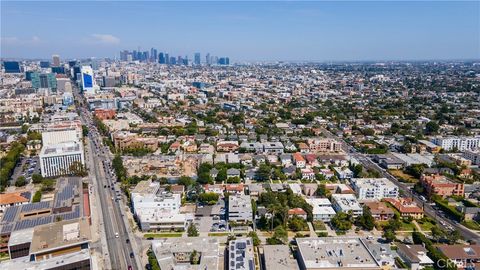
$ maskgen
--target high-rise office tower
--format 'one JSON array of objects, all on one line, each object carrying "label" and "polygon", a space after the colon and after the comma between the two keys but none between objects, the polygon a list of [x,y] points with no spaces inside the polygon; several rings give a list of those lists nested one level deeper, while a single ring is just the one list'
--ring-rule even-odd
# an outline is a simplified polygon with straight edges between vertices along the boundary
[{"label": "high-rise office tower", "polygon": [[52,58],[52,65],[57,67],[60,66],[60,59],[59,55],[53,55]]},{"label": "high-rise office tower", "polygon": [[77,61],[75,60],[70,61],[68,63],[70,68],[74,67],[75,66]]},{"label": "high-rise office tower", "polygon": [[199,53],[195,53],[194,58],[194,64],[196,65],[200,65],[201,63],[201,54]]},{"label": "high-rise office tower", "polygon": [[40,67],[43,68],[49,68],[50,66],[50,62],[48,61],[40,61]]},{"label": "high-rise office tower", "polygon": [[41,73],[35,72],[31,74],[32,87],[36,89],[42,88],[45,89],[56,90],[57,88],[57,82],[56,77],[54,73]]},{"label": "high-rise office tower", "polygon": [[206,56],[206,64],[209,65],[211,64],[211,58],[209,53],[207,53]]},{"label": "high-rise office tower", "polygon": [[4,61],[3,64],[5,71],[5,73],[19,73],[21,72],[20,67],[20,65],[18,61]]},{"label": "high-rise office tower", "polygon": [[155,48],[151,48],[150,55],[150,61],[152,62],[156,62],[157,60],[157,50]]},{"label": "high-rise office tower", "polygon": [[168,64],[166,65],[170,64],[170,58],[168,53],[165,53],[165,64]]},{"label": "high-rise office tower", "polygon": [[96,89],[96,85],[94,77],[94,73],[92,67],[88,66],[82,66],[81,71],[81,75],[82,89],[84,93],[95,94]]},{"label": "high-rise office tower", "polygon": [[165,56],[163,52],[160,52],[159,55],[159,61],[157,61],[161,64],[166,64]]}]

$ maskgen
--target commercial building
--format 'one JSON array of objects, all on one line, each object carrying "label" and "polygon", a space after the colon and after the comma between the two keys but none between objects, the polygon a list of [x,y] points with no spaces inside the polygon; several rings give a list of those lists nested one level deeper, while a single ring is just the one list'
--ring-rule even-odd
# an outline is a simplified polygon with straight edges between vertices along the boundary
[{"label": "commercial building", "polygon": [[60,66],[60,56],[58,55],[52,55],[52,66],[56,67]]},{"label": "commercial building", "polygon": [[31,79],[32,87],[36,89],[49,89],[54,91],[54,93],[57,89],[57,82],[56,77],[54,73],[41,73],[35,72],[31,74]]},{"label": "commercial building", "polygon": [[364,270],[378,270],[382,269],[381,265],[376,261],[363,239],[356,237],[322,237],[318,238],[298,238],[296,239],[298,247],[298,259],[301,270],[336,270],[340,269],[347,270],[353,269]]},{"label": "commercial building", "polygon": [[44,145],[39,155],[40,159],[40,163],[41,173],[43,177],[49,177],[63,175],[67,175],[72,173],[72,165],[77,164],[85,165],[84,157],[83,144],[74,140],[69,142],[63,142],[58,144]]},{"label": "commercial building", "polygon": [[296,261],[291,254],[289,246],[285,245],[264,245],[263,248],[263,253],[262,262],[264,270],[297,270],[299,269],[298,265]]},{"label": "commercial building", "polygon": [[[14,258],[28,255],[30,250],[30,245],[34,230],[38,226],[53,223],[60,221],[77,220],[83,217],[90,217],[89,199],[88,191],[84,193],[81,178],[62,178],[57,181],[56,192],[53,201],[44,201],[8,207],[5,211],[0,223],[0,252],[8,252]],[[12,242],[9,241],[12,237]]]},{"label": "commercial building", "polygon": [[79,251],[71,253],[67,253],[57,256],[43,260],[37,261],[32,261],[27,257],[23,257],[15,259],[9,260],[4,261],[0,263],[0,269],[17,269],[40,270],[54,270],[67,269],[86,270],[95,269],[92,263],[91,257],[89,249],[82,249]]},{"label": "commercial building", "polygon": [[333,207],[337,213],[338,212],[349,213],[351,210],[352,216],[356,217],[363,214],[363,209],[360,205],[355,196],[356,195],[350,194],[332,194],[331,196]]},{"label": "commercial building", "polygon": [[238,239],[230,241],[228,247],[228,267],[225,269],[234,270],[254,270],[255,268],[253,243],[251,238],[238,238]]},{"label": "commercial building", "polygon": [[161,269],[165,269],[180,270],[184,269],[195,270],[202,270],[206,269],[211,270],[215,270],[219,269],[220,256],[218,239],[210,237],[209,238],[199,237],[193,237],[191,238],[182,238],[158,240],[152,241],[152,249],[159,265]]},{"label": "commercial building", "polygon": [[447,151],[455,150],[458,151],[475,150],[479,148],[480,148],[480,136],[470,137],[459,137],[453,136],[451,137],[434,137],[431,141],[442,148]]},{"label": "commercial building", "polygon": [[230,221],[247,223],[252,221],[253,217],[251,199],[250,195],[245,195],[238,194],[229,196],[228,211],[228,220]]},{"label": "commercial building", "polygon": [[20,67],[20,63],[17,61],[3,61],[3,66],[5,70],[5,73],[20,73],[21,71]]},{"label": "commercial building", "polygon": [[95,82],[93,69],[89,66],[82,66],[81,71],[81,84],[83,92],[89,94],[95,94],[97,86]]},{"label": "commercial building", "polygon": [[73,141],[77,141],[81,139],[81,133],[78,133],[74,126],[67,126],[69,127],[55,129],[47,128],[43,131],[42,132],[42,141],[43,145],[54,145]]},{"label": "commercial building", "polygon": [[313,220],[319,220],[324,222],[328,222],[334,217],[336,213],[332,206],[332,203],[326,198],[305,198],[306,202],[312,206],[312,210]]},{"label": "commercial building", "polygon": [[353,188],[357,194],[359,200],[379,200],[383,198],[398,198],[398,187],[386,178],[352,178],[351,181]]},{"label": "commercial building", "polygon": [[159,230],[184,230],[186,226],[187,216],[180,213],[181,199],[181,195],[169,193],[162,189],[160,189],[160,185],[158,182],[146,181],[140,181],[131,193],[131,200],[135,216],[140,224],[140,228],[144,231]]}]

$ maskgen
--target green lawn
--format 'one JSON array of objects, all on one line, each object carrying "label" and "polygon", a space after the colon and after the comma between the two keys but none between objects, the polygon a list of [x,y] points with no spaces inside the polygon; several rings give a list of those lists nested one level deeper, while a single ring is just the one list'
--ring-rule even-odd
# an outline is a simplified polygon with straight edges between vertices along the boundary
[{"label": "green lawn", "polygon": [[181,237],[182,235],[182,233],[146,233],[148,234],[144,234],[144,238],[151,238],[149,237],[156,238],[164,238],[177,237]]},{"label": "green lawn", "polygon": [[314,228],[315,231],[322,231],[326,230],[326,228],[325,224],[321,221],[313,221],[312,224]]},{"label": "green lawn", "polygon": [[[400,218],[401,226],[398,230],[399,231],[413,231],[415,227],[416,226],[412,223],[409,223],[405,222],[401,219]],[[384,226],[386,226],[388,223],[388,221],[377,221],[377,229],[382,230]]]},{"label": "green lawn", "polygon": [[480,230],[480,224],[477,222],[472,220],[470,221],[463,221],[462,224],[463,225],[468,228],[474,230]]},{"label": "green lawn", "polygon": [[426,217],[423,218],[418,220],[417,221],[423,232],[424,231],[430,231],[432,227],[434,227],[436,224],[436,222],[430,218]]},{"label": "green lawn", "polygon": [[231,233],[227,232],[215,232],[211,233],[208,233],[208,236],[227,236]]}]

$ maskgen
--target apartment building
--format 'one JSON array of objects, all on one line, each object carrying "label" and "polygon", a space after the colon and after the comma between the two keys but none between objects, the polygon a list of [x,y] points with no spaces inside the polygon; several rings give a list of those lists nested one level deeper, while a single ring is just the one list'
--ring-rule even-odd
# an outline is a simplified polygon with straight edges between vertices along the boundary
[{"label": "apartment building", "polygon": [[321,152],[338,152],[342,151],[342,144],[339,142],[335,140],[327,138],[315,138],[311,139],[308,139],[307,142],[310,152],[318,153]]},{"label": "apartment building", "polygon": [[421,176],[420,180],[426,191],[429,196],[434,195],[438,195],[444,197],[453,196],[451,195],[460,196],[464,196],[464,183],[459,183],[453,182],[444,176],[437,173],[425,173]]},{"label": "apartment building", "polygon": [[336,213],[332,206],[332,203],[326,198],[305,198],[306,202],[312,206],[312,210],[313,220],[319,220],[324,222],[328,222],[334,217]]},{"label": "apartment building", "polygon": [[411,198],[386,198],[383,200],[389,203],[399,212],[401,217],[411,217],[414,219],[419,219],[423,218],[424,214],[424,213],[423,209],[418,206],[417,205]]},{"label": "apartment building", "polygon": [[224,268],[231,270],[252,270],[256,269],[255,267],[254,254],[253,242],[251,238],[239,238],[230,241],[228,247],[228,266]]},{"label": "apartment building", "polygon": [[351,212],[354,217],[356,217],[363,214],[363,209],[360,205],[355,196],[356,195],[350,194],[332,194],[331,196],[333,208],[334,208],[336,212],[340,212],[347,213]]},{"label": "apartment building", "polygon": [[235,194],[237,195],[229,195],[228,212],[228,221],[240,222],[244,223],[251,222],[253,218],[251,199],[250,195]]},{"label": "apartment building", "polygon": [[462,155],[464,158],[470,160],[473,165],[480,165],[480,150],[475,151],[469,150],[466,151],[462,153]]},{"label": "apartment building", "polygon": [[357,194],[359,200],[380,200],[383,198],[398,198],[398,187],[386,178],[352,178],[351,181],[353,188]]},{"label": "apartment building", "polygon": [[187,220],[187,215],[180,213],[181,199],[181,195],[169,193],[162,189],[160,189],[160,183],[149,181],[140,181],[131,193],[131,200],[135,215],[140,225],[141,231],[168,230],[182,230],[186,228]]},{"label": "apartment building", "polygon": [[479,148],[480,148],[480,136],[470,137],[466,137],[464,136],[460,137],[454,136],[450,136],[452,137],[434,137],[431,141],[442,148],[447,151],[455,150],[458,151],[475,150]]}]

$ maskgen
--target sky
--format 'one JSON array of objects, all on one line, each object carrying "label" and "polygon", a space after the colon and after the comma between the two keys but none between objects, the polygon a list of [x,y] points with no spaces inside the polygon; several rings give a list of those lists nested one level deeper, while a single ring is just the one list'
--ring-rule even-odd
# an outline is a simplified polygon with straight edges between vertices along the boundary
[{"label": "sky", "polygon": [[128,1],[52,1],[5,1],[1,0],[1,46],[0,57],[5,58],[38,58],[49,59],[54,54],[59,54],[61,58],[118,57],[120,50],[149,50],[153,47],[170,54],[193,57],[193,53],[200,52],[203,59],[206,53],[218,56],[229,56],[232,62],[251,61],[358,61],[385,60],[456,60],[480,58],[480,1],[402,1],[341,1],[333,2],[325,1],[305,2],[293,1],[243,2],[222,1],[214,2],[196,1],[192,2]]}]

